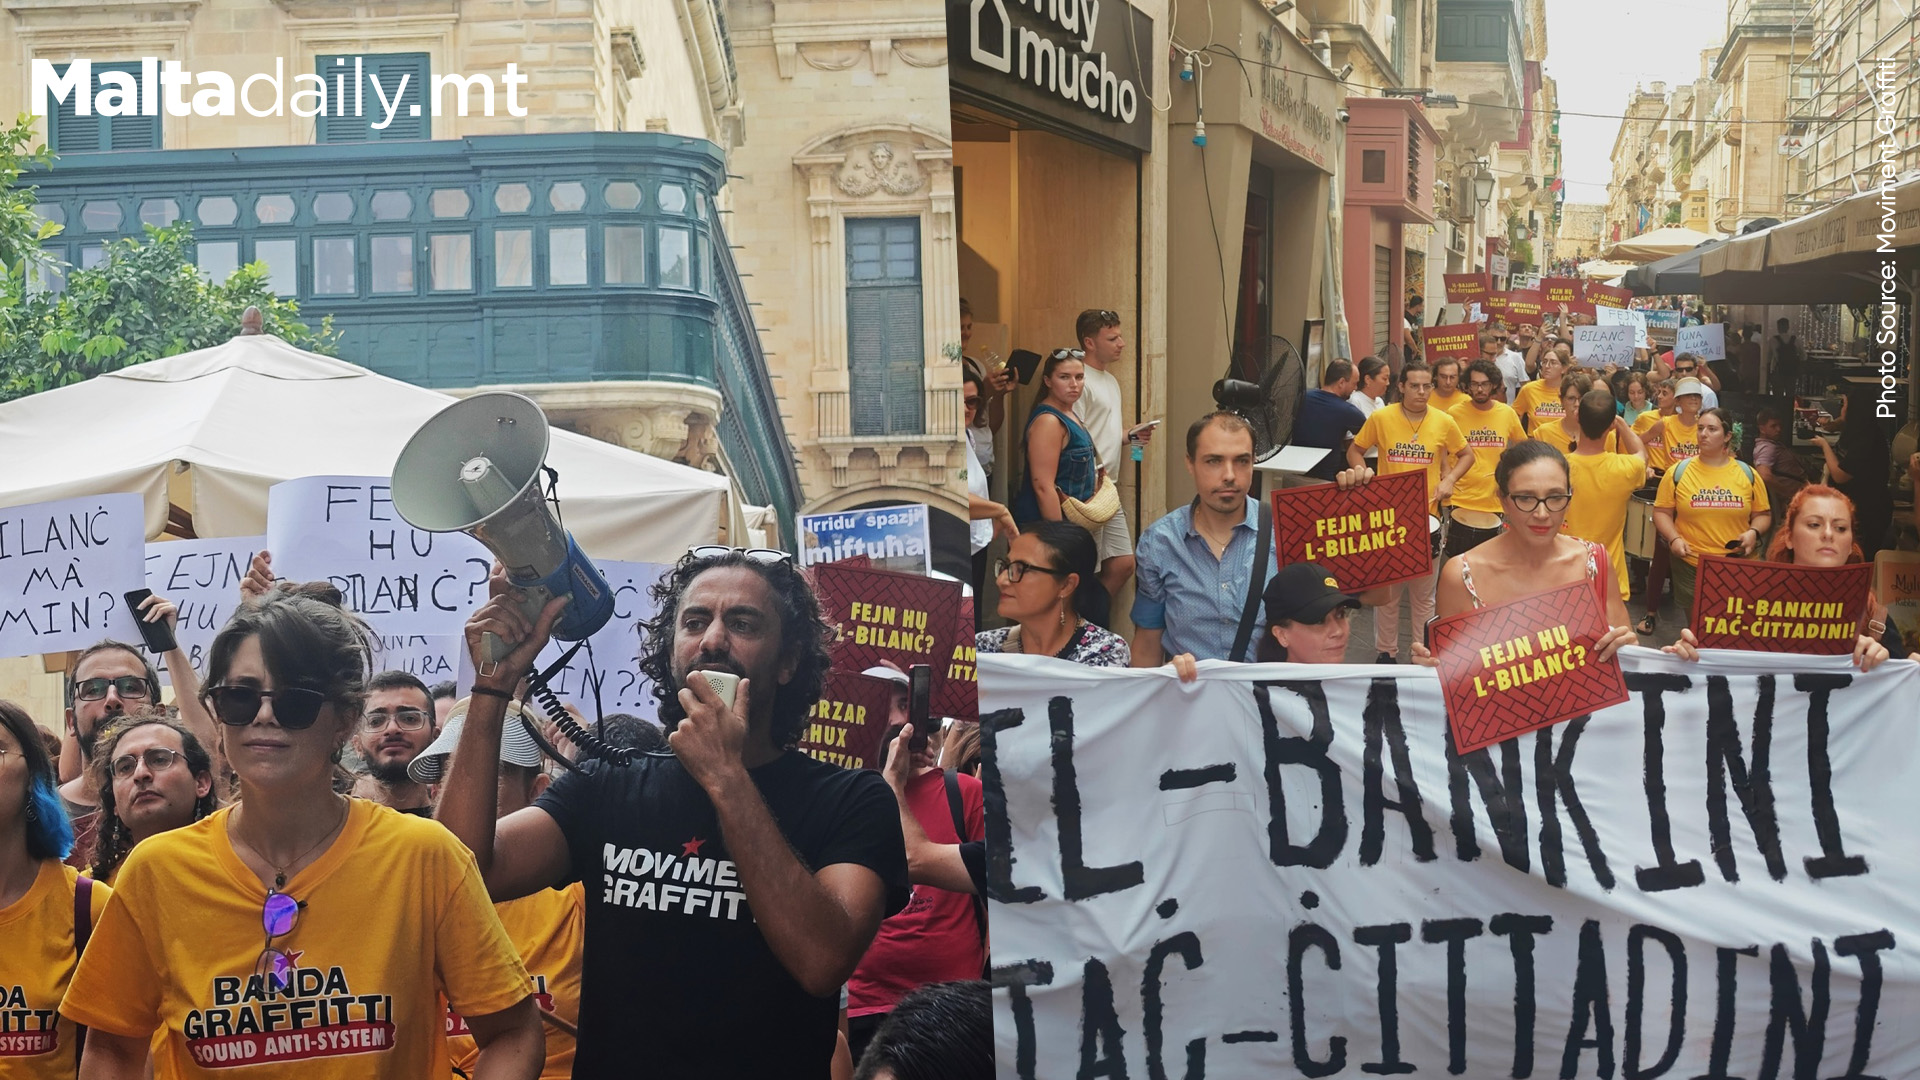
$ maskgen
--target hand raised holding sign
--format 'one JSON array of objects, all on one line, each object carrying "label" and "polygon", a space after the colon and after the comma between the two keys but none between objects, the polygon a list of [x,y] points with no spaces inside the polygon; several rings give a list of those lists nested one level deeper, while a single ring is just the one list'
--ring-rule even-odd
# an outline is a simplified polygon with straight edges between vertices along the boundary
[{"label": "hand raised holding sign", "polygon": [[271,589],[275,579],[271,569],[271,553],[264,548],[255,554],[249,565],[249,569],[239,585],[240,596],[242,604],[258,599],[263,596]]}]

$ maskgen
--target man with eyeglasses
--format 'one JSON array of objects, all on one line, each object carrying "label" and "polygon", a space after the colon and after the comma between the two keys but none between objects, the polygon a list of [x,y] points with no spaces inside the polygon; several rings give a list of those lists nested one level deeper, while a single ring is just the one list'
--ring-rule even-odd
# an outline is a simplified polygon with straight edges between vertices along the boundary
[{"label": "man with eyeglasses", "polygon": [[[580,880],[587,884],[587,928],[575,1077],[628,1076],[754,1080],[773,1076],[826,1080],[838,1040],[838,995],[887,916],[905,907],[910,886],[898,804],[878,773],[837,768],[794,750],[823,691],[831,636],[812,588],[785,553],[696,547],[659,581],[638,667],[652,684],[672,753],[642,755],[623,767],[598,762],[561,777],[531,805],[496,820],[503,720],[513,691],[549,638],[563,601],[553,601],[534,622],[514,604],[503,569],[492,572],[492,598],[470,618],[465,632],[477,666],[471,704],[442,790],[438,818],[470,847],[496,904]],[[740,677],[729,705],[705,676],[709,671]],[[498,661],[482,645],[487,632],[512,649]]]},{"label": "man with eyeglasses", "polygon": [[[100,804],[90,779],[98,737],[113,719],[161,701],[160,677],[138,646],[106,639],[81,652],[69,670],[65,691],[65,732],[71,746],[79,752],[81,769],[58,790],[75,832],[75,846],[66,863],[85,869],[93,854]],[[177,647],[165,656],[184,725],[208,747],[216,747],[215,725],[198,700],[198,679],[184,647]],[[171,630],[178,613],[174,605],[156,594],[143,602],[137,616],[145,621],[164,621]],[[216,772],[221,764],[216,752]]]},{"label": "man with eyeglasses", "polygon": [[1701,410],[1719,407],[1717,392],[1719,381],[1709,366],[1702,364],[1698,356],[1691,353],[1679,353],[1673,357],[1672,370],[1674,380],[1689,379],[1699,380],[1702,399]]},{"label": "man with eyeglasses", "polygon": [[365,771],[356,782],[352,794],[415,816],[433,816],[428,787],[411,779],[407,767],[434,742],[438,727],[431,691],[418,677],[401,670],[381,671],[369,680],[364,716],[353,737],[353,748],[364,763]]}]

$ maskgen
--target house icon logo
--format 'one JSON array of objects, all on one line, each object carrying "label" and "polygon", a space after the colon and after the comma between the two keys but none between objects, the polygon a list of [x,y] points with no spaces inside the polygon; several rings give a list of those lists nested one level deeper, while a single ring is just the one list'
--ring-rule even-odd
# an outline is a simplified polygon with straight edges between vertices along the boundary
[{"label": "house icon logo", "polygon": [[[970,38],[970,55],[973,61],[985,67],[1004,73],[1012,73],[1012,33],[1011,22],[1003,0],[972,0],[969,14]],[[984,8],[990,3],[998,23],[998,53],[984,47],[993,41],[992,27],[983,27]]]}]

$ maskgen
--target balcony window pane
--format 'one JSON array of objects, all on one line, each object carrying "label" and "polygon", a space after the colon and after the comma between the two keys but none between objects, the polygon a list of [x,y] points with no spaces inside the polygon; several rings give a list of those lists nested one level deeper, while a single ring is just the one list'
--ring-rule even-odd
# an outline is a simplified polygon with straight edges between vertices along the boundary
[{"label": "balcony window pane", "polygon": [[370,267],[372,292],[379,294],[412,293],[414,289],[413,237],[409,235],[377,235],[370,238]]},{"label": "balcony window pane", "polygon": [[496,230],[494,236],[495,286],[500,287],[530,287],[533,282],[532,259],[532,234],[530,229]]},{"label": "balcony window pane", "polygon": [[118,203],[109,201],[97,201],[84,204],[81,216],[82,222],[87,231],[113,231],[118,229],[122,221],[123,213]]},{"label": "balcony window pane", "polygon": [[63,207],[55,203],[36,203],[33,207],[33,213],[40,221],[48,221],[65,226],[66,216]]},{"label": "balcony window pane", "polygon": [[163,227],[173,224],[180,217],[177,201],[169,198],[143,200],[138,214],[143,224]]},{"label": "balcony window pane", "polygon": [[497,210],[504,213],[523,213],[530,207],[532,199],[528,185],[523,183],[502,184],[496,191],[494,199]]},{"label": "balcony window pane", "polygon": [[352,196],[345,192],[327,192],[316,195],[313,205],[314,216],[317,221],[325,223],[337,223],[349,221],[353,214],[354,206]]},{"label": "balcony window pane", "polygon": [[54,257],[46,261],[29,264],[28,271],[29,293],[46,293],[58,296],[65,291],[67,268],[62,261],[63,249],[49,249]]},{"label": "balcony window pane", "polygon": [[664,287],[691,288],[693,284],[691,262],[690,235],[686,229],[662,228],[659,232],[660,284]]},{"label": "balcony window pane", "polygon": [[641,199],[641,192],[638,185],[630,181],[615,181],[607,184],[604,190],[604,198],[609,207],[618,210],[633,210],[639,206]]},{"label": "balcony window pane", "polygon": [[561,182],[553,185],[549,194],[549,203],[555,212],[575,212],[583,209],[586,197],[584,186],[581,182]]},{"label": "balcony window pane", "polygon": [[203,277],[215,284],[222,284],[239,267],[239,241],[199,241],[196,246],[196,264]]},{"label": "balcony window pane", "polygon": [[411,196],[404,190],[387,190],[374,193],[370,206],[374,221],[404,221],[410,217],[412,208]]},{"label": "balcony window pane", "polygon": [[662,184],[659,189],[658,196],[658,205],[661,210],[668,213],[679,214],[685,213],[687,205],[687,196],[685,188],[676,184]]},{"label": "balcony window pane", "polygon": [[431,213],[436,218],[464,218],[471,208],[471,200],[465,189],[435,189],[430,198]]},{"label": "balcony window pane", "polygon": [[291,195],[278,194],[260,196],[256,201],[254,210],[256,219],[260,224],[275,224],[292,222],[294,214],[294,204]]},{"label": "balcony window pane", "polygon": [[549,285],[583,285],[587,283],[586,255],[586,230],[582,228],[556,228],[549,231]]},{"label": "balcony window pane", "polygon": [[608,226],[605,230],[604,281],[608,284],[644,284],[644,228],[639,226]]},{"label": "balcony window pane", "polygon": [[315,295],[353,295],[356,291],[355,269],[356,257],[355,237],[333,237],[329,238],[316,238],[313,242],[313,291]]},{"label": "balcony window pane", "polygon": [[237,204],[233,198],[226,196],[205,197],[199,201],[196,213],[200,225],[208,227],[225,227],[233,225],[237,217]]},{"label": "balcony window pane", "polygon": [[268,285],[275,294],[283,298],[292,298],[298,295],[296,243],[293,239],[258,240],[254,244],[254,261],[266,264],[268,271]]},{"label": "balcony window pane", "polygon": [[436,291],[468,291],[472,289],[472,238],[469,233],[435,234],[430,237],[432,288]]},{"label": "balcony window pane", "polygon": [[106,261],[105,248],[104,244],[88,244],[81,247],[80,269],[85,270],[94,268]]}]

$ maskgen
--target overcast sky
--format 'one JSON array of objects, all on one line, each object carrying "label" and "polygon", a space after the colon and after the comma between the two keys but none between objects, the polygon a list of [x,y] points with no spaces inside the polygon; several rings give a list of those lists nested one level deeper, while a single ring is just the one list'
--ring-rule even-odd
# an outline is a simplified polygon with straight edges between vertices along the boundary
[{"label": "overcast sky", "polygon": [[1621,121],[1564,115],[1570,111],[1617,115],[1623,113],[1636,82],[1645,87],[1655,81],[1686,84],[1698,77],[1701,51],[1723,42],[1729,0],[1545,0],[1548,35],[1545,73],[1557,81],[1564,173],[1568,181],[1568,203],[1604,203],[1611,170],[1609,155]]}]

